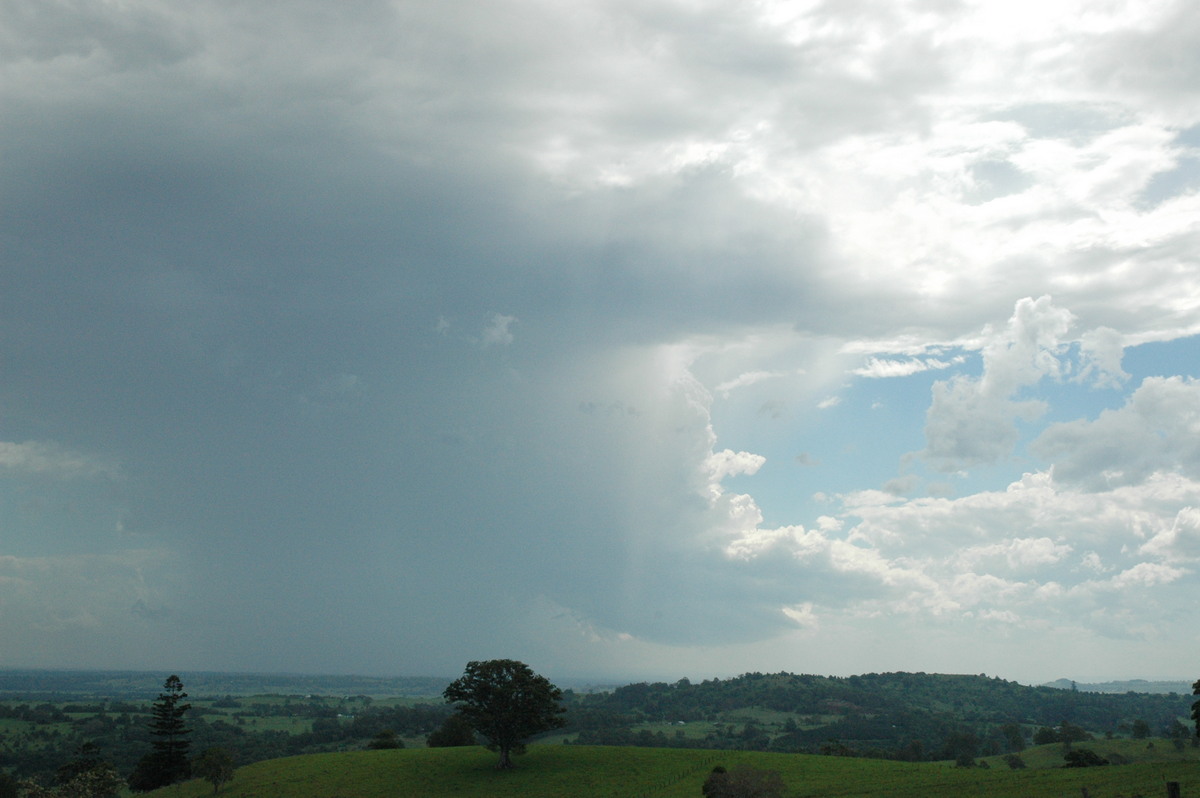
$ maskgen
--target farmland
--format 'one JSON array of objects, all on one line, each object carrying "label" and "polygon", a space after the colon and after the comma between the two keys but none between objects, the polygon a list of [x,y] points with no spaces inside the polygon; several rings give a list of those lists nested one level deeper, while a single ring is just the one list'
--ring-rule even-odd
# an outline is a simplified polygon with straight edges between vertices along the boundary
[{"label": "farmland", "polygon": [[[220,794],[232,798],[270,795],[285,798],[340,796],[347,798],[382,798],[399,795],[421,798],[445,796],[508,798],[569,795],[575,798],[681,798],[698,796],[707,773],[717,764],[731,767],[741,764],[779,772],[792,797],[843,796],[865,798],[947,798],[969,795],[996,798],[1076,798],[1086,786],[1092,798],[1164,795],[1165,781],[1180,782],[1184,796],[1200,795],[1200,768],[1195,759],[1076,770],[1040,769],[957,768],[937,763],[915,763],[795,754],[550,745],[532,746],[514,771],[496,771],[494,754],[480,748],[373,751],[312,755],[257,763],[240,769]],[[210,785],[195,781],[149,794],[185,798],[201,798],[212,793]]]},{"label": "farmland", "polygon": [[[1079,795],[1079,785],[1094,785],[1091,795],[1154,795],[1165,778],[1187,784],[1200,756],[1187,716],[1193,696],[1176,693],[1109,693],[1022,685],[984,676],[893,673],[839,678],[778,673],[701,682],[643,683],[599,690],[566,691],[567,726],[537,739],[511,779],[492,773],[493,756],[479,749],[425,749],[425,739],[452,711],[439,696],[442,680],[361,680],[353,678],[185,674],[193,754],[215,745],[228,751],[238,768],[234,782],[222,789],[230,795],[297,794],[277,791],[321,783],[321,795],[382,795],[374,785],[404,783],[405,795],[436,794],[437,784],[457,785],[462,794],[518,794],[555,794],[555,779],[568,778],[579,795],[692,795],[712,766],[747,762],[780,772],[795,795],[939,795],[967,788],[970,794]],[[47,783],[86,743],[125,777],[149,747],[149,709],[163,677],[156,674],[19,674],[9,683],[0,676],[0,769],[18,778],[35,777]],[[1114,764],[1082,774],[1062,769],[1065,752],[1089,749]],[[394,731],[404,750],[364,750],[384,729]]]}]

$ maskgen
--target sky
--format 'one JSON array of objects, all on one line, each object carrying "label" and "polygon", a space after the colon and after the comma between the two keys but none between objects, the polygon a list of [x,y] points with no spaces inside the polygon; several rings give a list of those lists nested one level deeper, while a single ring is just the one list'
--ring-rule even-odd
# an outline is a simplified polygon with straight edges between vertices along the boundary
[{"label": "sky", "polygon": [[891,671],[982,673],[1020,681],[1195,678],[1200,584],[1200,17],[1188,0],[866,0],[292,1],[0,0],[0,667],[253,671],[456,676],[468,660],[516,657],[551,677],[670,680],[780,671],[839,675]]}]

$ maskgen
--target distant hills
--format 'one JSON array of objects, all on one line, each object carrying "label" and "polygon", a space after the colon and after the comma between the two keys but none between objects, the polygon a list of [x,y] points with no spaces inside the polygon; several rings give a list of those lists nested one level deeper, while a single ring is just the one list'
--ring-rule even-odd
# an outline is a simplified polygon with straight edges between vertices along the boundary
[{"label": "distant hills", "polygon": [[[286,695],[350,695],[427,697],[440,695],[453,677],[372,677],[358,676],[176,671],[192,696],[273,694]],[[0,696],[79,696],[129,699],[153,697],[170,672],[11,669],[0,671]]]},{"label": "distant hills", "polygon": [[1060,678],[1043,686],[1064,689],[1076,689],[1084,692],[1107,693],[1124,693],[1129,692],[1153,694],[1192,694],[1192,682],[1184,681],[1149,681],[1141,679],[1095,683],[1077,683],[1065,678]]},{"label": "distant hills", "polygon": [[[437,697],[455,676],[433,677],[379,677],[344,675],[249,673],[205,671],[176,671],[193,695],[307,694]],[[143,698],[154,693],[169,674],[165,671],[120,671],[53,669],[0,669],[0,694],[87,696],[106,696],[116,698]],[[1065,677],[1040,686],[1092,693],[1119,694],[1130,692],[1149,694],[1192,694],[1192,681],[1151,681],[1139,679],[1093,683],[1075,682]],[[600,686],[582,681],[555,680],[557,685],[583,693],[615,690],[618,684]]]}]

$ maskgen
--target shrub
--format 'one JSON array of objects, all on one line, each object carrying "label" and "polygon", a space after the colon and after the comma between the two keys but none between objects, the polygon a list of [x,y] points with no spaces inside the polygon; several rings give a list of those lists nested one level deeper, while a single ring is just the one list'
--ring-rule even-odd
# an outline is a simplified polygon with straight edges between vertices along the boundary
[{"label": "shrub", "polygon": [[386,729],[377,734],[366,746],[370,749],[376,750],[395,749],[400,749],[404,747],[402,740],[401,741],[394,730]]},{"label": "shrub", "polygon": [[1101,757],[1093,751],[1086,749],[1077,749],[1067,753],[1064,757],[1066,763],[1063,767],[1069,768],[1080,767],[1086,767],[1108,765],[1109,761]]},{"label": "shrub", "polygon": [[715,767],[702,786],[702,792],[705,798],[783,798],[786,788],[779,773],[771,770],[762,770],[744,765],[738,765],[731,772],[720,766]]},{"label": "shrub", "polygon": [[442,747],[455,747],[476,745],[475,733],[466,719],[461,715],[456,713],[446,718],[438,728],[427,736],[427,746],[431,748]]}]

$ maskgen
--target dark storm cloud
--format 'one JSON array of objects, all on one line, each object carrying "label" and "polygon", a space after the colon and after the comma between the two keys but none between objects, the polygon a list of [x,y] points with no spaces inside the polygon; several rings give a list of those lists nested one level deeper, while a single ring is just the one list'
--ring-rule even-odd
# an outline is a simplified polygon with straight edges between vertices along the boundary
[{"label": "dark storm cloud", "polygon": [[[820,518],[820,530],[766,529],[754,500],[721,485],[762,465],[748,452],[718,451],[710,386],[725,400],[761,381],[779,394],[750,402],[751,415],[783,424],[805,407],[837,408],[847,341],[872,355],[941,356],[925,345],[975,335],[1057,277],[1049,259],[1074,275],[1119,268],[1128,251],[1112,241],[1047,254],[1035,234],[1024,248],[975,263],[973,250],[1002,249],[1033,226],[1007,200],[1048,225],[1096,218],[1094,197],[1054,169],[1076,157],[1126,176],[1119,159],[1154,136],[1118,138],[1137,111],[1089,101],[996,103],[943,114],[947,90],[971,66],[976,40],[955,26],[964,8],[951,4],[818,3],[805,12],[717,3],[143,3],[8,2],[0,29],[0,248],[0,457],[13,481],[0,487],[14,538],[0,554],[0,575],[20,599],[0,622],[43,661],[83,665],[90,649],[128,666],[176,628],[172,657],[214,667],[453,672],[465,658],[531,652],[569,668],[592,667],[588,646],[726,645],[819,626],[813,601],[838,611],[927,591],[938,610],[958,600],[907,560],[903,566],[837,537],[844,519]],[[1079,289],[1068,305],[1125,331],[1166,318],[1184,328],[1191,312],[1177,303],[1115,302],[1105,286]],[[1169,278],[1189,239],[1171,234],[1135,289],[1186,297]],[[819,451],[800,438],[823,425],[809,418],[790,430],[789,451]],[[987,409],[1008,430],[1016,403],[1006,392]],[[776,558],[732,557],[728,546],[741,539]],[[780,488],[779,495],[813,492],[808,481]],[[1173,169],[1165,155],[1145,168]]]},{"label": "dark storm cloud", "polygon": [[[549,119],[514,96],[556,48],[482,35],[488,21],[372,5],[351,14],[318,6],[269,7],[259,12],[207,5],[130,16],[89,5],[96,22],[31,12],[11,30],[31,66],[29,85],[10,88],[1,183],[12,269],[1,302],[6,438],[50,440],[119,462],[120,535],[180,552],[188,585],[171,596],[173,618],[232,617],[230,637],[288,635],[292,618],[342,607],[345,644],[364,646],[363,662],[395,649],[366,630],[394,623],[398,636],[415,615],[454,618],[448,636],[482,641],[505,635],[474,610],[499,595],[526,599],[543,592],[618,629],[683,641],[724,623],[685,623],[701,606],[735,622],[741,611],[703,599],[707,555],[687,553],[684,542],[704,511],[699,499],[690,517],[674,503],[629,517],[653,492],[688,495],[689,461],[670,457],[640,485],[613,484],[628,453],[568,420],[548,429],[546,393],[569,408],[594,398],[636,401],[637,386],[588,377],[565,387],[557,364],[592,357],[601,345],[654,345],[694,331],[794,315],[812,289],[802,264],[820,235],[810,222],[780,223],[780,213],[739,200],[728,170],[713,164],[578,198],[536,185],[524,156],[511,147]],[[649,112],[658,94],[649,89],[623,124],[639,137],[697,123]],[[498,347],[477,346],[491,318],[511,318]],[[655,574],[631,561],[648,553],[675,560],[676,568]],[[750,49],[705,57],[740,61]],[[280,618],[276,633],[262,631],[263,617]],[[166,613],[133,613],[152,624]],[[771,67],[760,52],[750,71]]]}]

